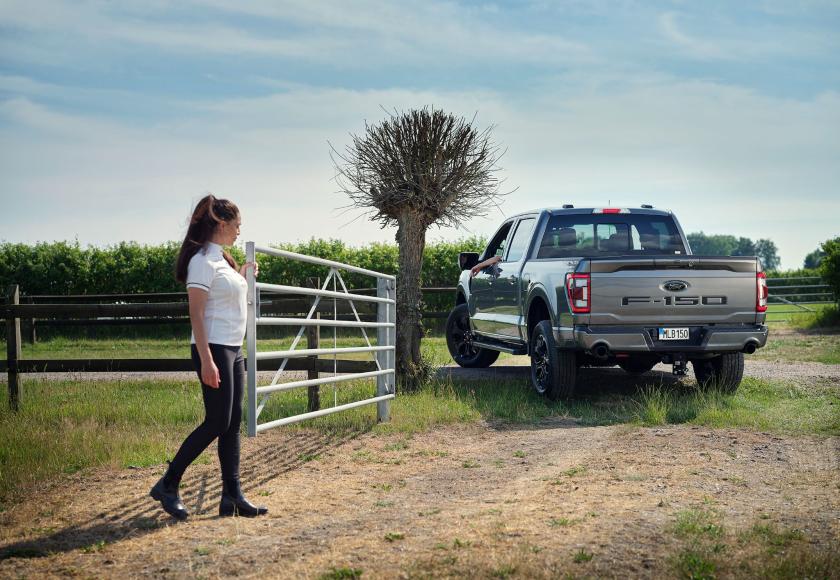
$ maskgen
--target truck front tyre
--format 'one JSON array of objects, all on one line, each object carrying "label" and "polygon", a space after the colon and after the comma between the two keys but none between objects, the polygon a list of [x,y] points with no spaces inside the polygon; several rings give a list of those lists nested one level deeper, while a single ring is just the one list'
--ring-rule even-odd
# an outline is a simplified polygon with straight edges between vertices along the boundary
[{"label": "truck front tyre", "polygon": [[472,344],[472,333],[470,327],[468,306],[464,303],[456,306],[449,314],[446,325],[446,339],[449,352],[453,359],[459,366],[467,368],[486,368],[498,359],[500,352],[477,347]]},{"label": "truck front tyre", "polygon": [[545,320],[538,323],[533,330],[531,338],[531,371],[532,383],[536,391],[552,400],[571,397],[574,393],[577,371],[576,353],[572,351],[558,350],[554,338],[550,321]]},{"label": "truck front tyre", "polygon": [[692,365],[698,385],[703,389],[716,389],[726,393],[734,393],[738,388],[742,380],[744,368],[744,354],[739,352],[725,354],[709,359],[693,360]]}]

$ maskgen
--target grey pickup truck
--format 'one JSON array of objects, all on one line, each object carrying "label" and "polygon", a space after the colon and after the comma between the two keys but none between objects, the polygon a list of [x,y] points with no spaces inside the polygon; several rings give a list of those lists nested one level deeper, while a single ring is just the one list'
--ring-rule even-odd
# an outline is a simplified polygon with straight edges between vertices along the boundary
[{"label": "grey pickup truck", "polygon": [[[456,306],[447,319],[446,338],[451,357],[462,367],[488,367],[503,352],[530,356],[533,388],[552,399],[572,396],[580,366],[619,366],[631,374],[643,374],[660,362],[673,365],[674,374],[685,375],[689,361],[699,385],[731,392],[738,388],[743,375],[744,355],[764,346],[769,332],[765,323],[768,293],[765,275],[757,257],[710,257],[693,255],[678,221],[671,212],[657,210],[646,204],[639,208],[575,208],[567,204],[560,209],[546,209],[523,213],[505,220],[483,253],[463,253],[458,257],[462,271],[457,288]],[[472,275],[471,268],[495,256],[497,261]]]}]

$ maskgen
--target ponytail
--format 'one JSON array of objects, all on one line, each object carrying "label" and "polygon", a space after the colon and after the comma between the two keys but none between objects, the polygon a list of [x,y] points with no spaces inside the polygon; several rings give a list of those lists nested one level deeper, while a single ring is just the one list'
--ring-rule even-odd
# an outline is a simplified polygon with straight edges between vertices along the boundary
[{"label": "ponytail", "polygon": [[[176,263],[175,272],[176,281],[186,283],[188,266],[191,259],[212,237],[219,223],[235,220],[239,215],[239,209],[235,204],[226,199],[218,199],[210,193],[198,202],[192,214],[185,238],[181,246]],[[238,265],[228,251],[223,250],[223,256],[233,269],[238,271]]]}]

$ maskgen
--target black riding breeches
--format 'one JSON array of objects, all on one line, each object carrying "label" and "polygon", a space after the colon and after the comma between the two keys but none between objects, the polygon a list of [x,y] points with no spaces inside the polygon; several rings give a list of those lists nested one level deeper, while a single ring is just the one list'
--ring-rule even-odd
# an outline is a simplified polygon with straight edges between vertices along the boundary
[{"label": "black riding breeches", "polygon": [[[213,360],[219,371],[219,388],[213,388],[201,383],[205,410],[205,419],[185,440],[170,465],[169,473],[179,480],[186,469],[209,445],[214,439],[218,438],[218,454],[221,466],[222,478],[226,480],[239,478],[240,443],[240,427],[245,377],[245,364],[240,346],[209,344]],[[192,361],[201,382],[201,363],[196,346],[192,344]]]}]

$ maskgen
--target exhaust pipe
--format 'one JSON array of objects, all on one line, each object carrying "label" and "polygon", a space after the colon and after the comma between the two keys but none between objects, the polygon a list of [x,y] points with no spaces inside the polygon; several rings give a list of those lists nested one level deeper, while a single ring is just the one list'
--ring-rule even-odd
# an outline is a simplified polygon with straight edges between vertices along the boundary
[{"label": "exhaust pipe", "polygon": [[608,346],[602,343],[595,346],[592,350],[593,355],[598,359],[605,360],[609,358],[610,352]]},{"label": "exhaust pipe", "polygon": [[755,343],[751,341],[746,344],[743,349],[743,352],[747,354],[753,354],[756,350],[756,345]]}]

